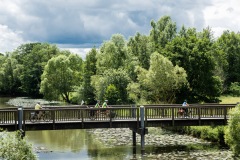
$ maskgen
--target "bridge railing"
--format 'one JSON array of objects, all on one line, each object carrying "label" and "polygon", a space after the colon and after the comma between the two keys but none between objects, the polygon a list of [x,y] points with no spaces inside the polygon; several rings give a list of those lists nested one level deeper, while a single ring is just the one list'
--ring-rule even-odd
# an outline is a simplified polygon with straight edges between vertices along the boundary
[{"label": "bridge railing", "polygon": [[[47,113],[50,118],[49,122],[53,121],[55,123],[63,121],[87,121],[91,120],[104,121],[108,120],[109,118],[113,119],[128,120],[132,118],[137,118],[138,112],[137,113],[138,108],[113,106],[115,107],[105,108],[97,108],[83,107],[79,108],[73,107],[65,108],[59,107],[61,108],[46,108],[42,111],[48,112]],[[27,108],[28,109],[24,109],[24,113],[23,120],[27,122],[30,120],[31,114],[35,114],[35,111],[32,107],[31,109]]]},{"label": "bridge railing", "polygon": [[[225,120],[228,116],[228,113],[230,109],[235,107],[236,105],[237,104],[234,104],[230,105],[203,105],[183,106],[177,105],[171,106],[167,105],[167,106],[162,105],[160,106],[157,105],[145,106],[145,118],[148,119],[169,119],[167,118],[173,119],[182,118],[185,116],[186,116],[190,118],[225,118]],[[180,111],[182,108],[188,110],[186,115],[183,115],[185,114],[180,112]]]},{"label": "bridge railing", "polygon": [[15,110],[11,109],[10,110],[6,109],[2,109],[4,110],[1,110],[0,115],[0,124],[10,124],[8,123],[13,124],[17,124],[17,116],[18,118],[17,113],[18,113],[16,109]]}]

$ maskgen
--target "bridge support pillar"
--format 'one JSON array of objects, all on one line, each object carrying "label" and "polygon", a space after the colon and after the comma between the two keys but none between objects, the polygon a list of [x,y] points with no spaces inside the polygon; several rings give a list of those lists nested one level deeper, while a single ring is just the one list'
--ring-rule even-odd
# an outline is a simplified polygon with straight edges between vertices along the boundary
[{"label": "bridge support pillar", "polygon": [[132,149],[133,156],[136,156],[136,133],[133,129],[132,131],[132,135],[133,145],[133,151]]},{"label": "bridge support pillar", "polygon": [[22,139],[25,135],[25,133],[23,129],[22,129],[23,115],[23,108],[24,107],[20,106],[18,108],[18,130],[20,131]]},{"label": "bridge support pillar", "polygon": [[132,137],[133,143],[133,147],[136,147],[136,133],[133,129],[132,132]]},{"label": "bridge support pillar", "polygon": [[145,132],[144,117],[144,106],[140,106],[140,112],[141,126],[141,153],[144,154],[145,150]]}]

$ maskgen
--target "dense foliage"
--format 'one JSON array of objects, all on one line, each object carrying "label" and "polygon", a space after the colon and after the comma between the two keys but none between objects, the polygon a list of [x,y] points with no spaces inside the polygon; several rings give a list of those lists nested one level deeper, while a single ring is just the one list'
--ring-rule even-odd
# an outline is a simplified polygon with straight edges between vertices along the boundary
[{"label": "dense foliage", "polygon": [[9,160],[36,160],[37,158],[33,151],[33,150],[32,146],[28,143],[27,144],[26,140],[21,138],[21,133],[18,131],[13,133],[5,132],[0,132],[0,159]]},{"label": "dense foliage", "polygon": [[238,105],[238,106],[232,109],[231,110],[229,114],[230,114],[230,118],[228,122],[228,125],[225,132],[225,140],[228,145],[229,145],[235,156],[240,155],[240,133],[240,118],[239,120],[240,114],[240,105]]},{"label": "dense foliage", "polygon": [[109,99],[109,104],[116,104],[137,103],[141,102],[148,103],[178,103],[186,99],[190,102],[218,102],[221,94],[226,93],[239,94],[240,70],[240,34],[229,31],[225,31],[219,38],[214,38],[210,28],[206,28],[199,32],[194,28],[187,28],[183,25],[178,31],[176,25],[169,16],[164,16],[157,21],[150,21],[151,29],[149,35],[145,35],[138,33],[126,40],[124,36],[120,34],[114,34],[109,40],[104,42],[98,49],[94,47],[86,56],[85,60],[78,56],[68,51],[62,51],[55,46],[45,43],[34,43],[24,44],[20,46],[14,51],[0,55],[0,95],[6,95],[17,96],[44,97],[50,100],[57,100],[61,99],[73,103],[77,103],[83,100],[88,104],[93,104],[98,100]]},{"label": "dense foliage", "polygon": [[82,59],[78,56],[73,54],[69,54],[68,56],[64,55],[60,55],[56,57],[51,58],[45,66],[44,71],[41,77],[41,85],[40,92],[44,94],[45,98],[52,100],[56,100],[60,95],[65,102],[70,102],[70,98],[69,97],[71,92],[74,92],[75,87],[80,81],[81,83],[82,65]]}]

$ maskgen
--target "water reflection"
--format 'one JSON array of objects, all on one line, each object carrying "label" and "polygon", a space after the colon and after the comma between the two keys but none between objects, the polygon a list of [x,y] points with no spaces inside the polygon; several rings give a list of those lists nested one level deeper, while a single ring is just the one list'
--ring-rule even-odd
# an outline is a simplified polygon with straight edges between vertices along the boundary
[{"label": "water reflection", "polygon": [[85,130],[54,130],[50,131],[27,131],[26,136],[29,141],[34,144],[35,148],[42,148],[43,150],[38,151],[39,159],[89,159],[93,160],[104,159],[108,160],[137,159],[149,159],[149,155],[160,155],[164,158],[169,157],[169,155],[176,157],[188,158],[194,152],[210,150],[215,151],[219,149],[216,145],[210,144],[200,144],[178,145],[174,146],[170,145],[162,146],[153,146],[149,145],[145,147],[145,155],[141,155],[141,150],[139,144],[135,150],[136,154],[134,154],[134,148],[131,146],[126,146],[108,147],[96,140],[95,135],[90,133]]},{"label": "water reflection", "polygon": [[73,158],[73,157],[77,158],[78,157],[82,159],[84,157],[89,157],[86,159],[121,159],[121,160],[131,156],[132,154],[132,146],[125,147],[127,146],[122,146],[111,148],[105,146],[99,142],[95,140],[92,135],[84,130],[54,130],[50,131],[26,131],[26,137],[28,141],[32,143],[38,151],[39,157],[42,159],[50,159],[48,158],[56,159],[61,157],[63,152],[67,155],[64,154],[65,160],[68,155]]},{"label": "water reflection", "polygon": [[49,131],[43,130],[45,131],[28,131],[26,132],[26,136],[29,140],[35,144],[37,144],[40,146],[46,147],[48,150],[53,151],[62,151],[62,150],[66,151],[77,152],[84,148],[86,137],[86,135],[85,130],[53,130]]}]

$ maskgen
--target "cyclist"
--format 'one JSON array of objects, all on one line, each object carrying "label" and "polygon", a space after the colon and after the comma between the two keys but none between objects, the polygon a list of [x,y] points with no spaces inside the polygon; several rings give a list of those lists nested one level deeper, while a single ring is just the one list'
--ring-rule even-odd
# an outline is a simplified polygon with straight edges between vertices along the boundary
[{"label": "cyclist", "polygon": [[37,105],[36,103],[35,108],[36,112],[35,112],[39,120],[40,118],[43,113],[43,112],[39,110],[43,109],[41,105],[40,106],[40,102],[37,102]]},{"label": "cyclist", "polygon": [[97,100],[97,104],[96,102],[95,108],[100,108],[100,100]]},{"label": "cyclist", "polygon": [[[188,116],[188,108],[182,108],[184,112],[184,117],[187,118]],[[188,105],[187,100],[184,100],[183,104],[181,105],[184,106],[189,106],[189,103]]]},{"label": "cyclist", "polygon": [[105,100],[103,104],[102,103],[102,108],[105,108],[104,110],[101,111],[105,112],[106,116],[108,113],[107,109],[105,109],[108,108],[108,103],[107,105],[108,101],[109,100]]}]

